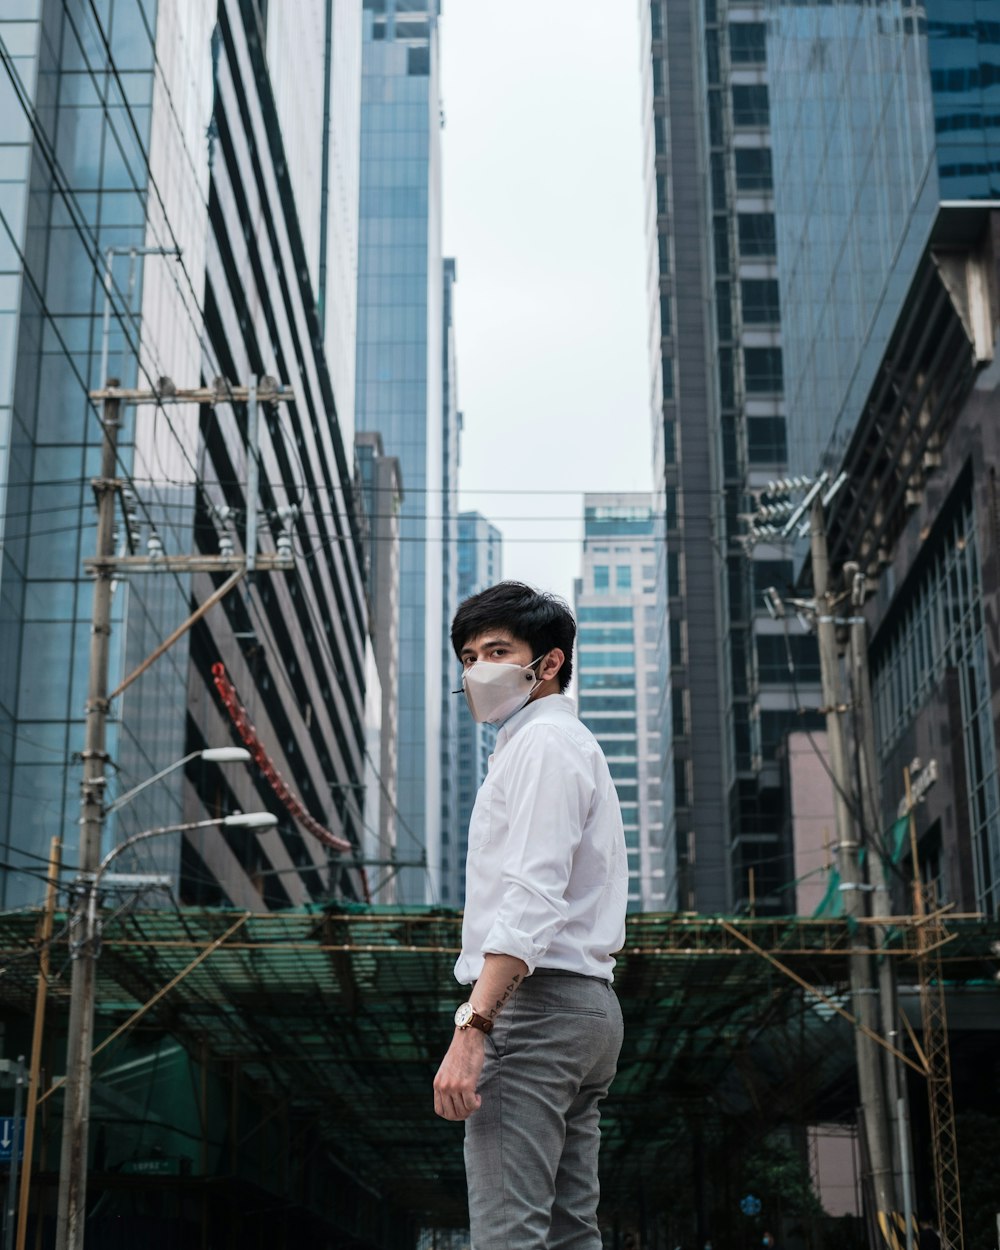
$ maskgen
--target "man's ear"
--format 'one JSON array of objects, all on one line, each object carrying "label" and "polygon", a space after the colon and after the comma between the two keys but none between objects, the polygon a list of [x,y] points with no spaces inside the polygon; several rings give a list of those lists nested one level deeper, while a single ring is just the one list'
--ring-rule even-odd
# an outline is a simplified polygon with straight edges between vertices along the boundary
[{"label": "man's ear", "polygon": [[547,652],[539,671],[539,677],[542,682],[557,677],[565,660],[565,653],[558,647]]}]

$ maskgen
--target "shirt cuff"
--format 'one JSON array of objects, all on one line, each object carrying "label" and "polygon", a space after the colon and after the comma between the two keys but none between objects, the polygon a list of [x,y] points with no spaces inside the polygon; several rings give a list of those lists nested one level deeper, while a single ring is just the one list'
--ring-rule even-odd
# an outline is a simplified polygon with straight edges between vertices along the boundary
[{"label": "shirt cuff", "polygon": [[530,934],[512,927],[501,919],[496,919],[483,943],[482,950],[484,954],[499,954],[512,956],[521,959],[527,966],[529,976],[533,972],[538,962],[548,950],[548,943],[539,944]]}]

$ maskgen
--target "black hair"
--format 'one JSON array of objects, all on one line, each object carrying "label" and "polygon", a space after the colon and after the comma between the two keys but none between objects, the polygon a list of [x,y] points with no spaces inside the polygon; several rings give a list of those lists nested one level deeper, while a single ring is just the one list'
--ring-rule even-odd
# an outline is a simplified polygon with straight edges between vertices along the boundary
[{"label": "black hair", "polygon": [[514,581],[504,581],[464,600],[459,607],[451,626],[451,642],[458,658],[468,641],[494,629],[504,629],[513,639],[529,644],[533,657],[543,656],[556,647],[562,651],[565,658],[557,675],[561,692],[566,690],[572,675],[572,659],[576,628],[576,622],[566,602],[554,594],[538,591],[526,584]]}]

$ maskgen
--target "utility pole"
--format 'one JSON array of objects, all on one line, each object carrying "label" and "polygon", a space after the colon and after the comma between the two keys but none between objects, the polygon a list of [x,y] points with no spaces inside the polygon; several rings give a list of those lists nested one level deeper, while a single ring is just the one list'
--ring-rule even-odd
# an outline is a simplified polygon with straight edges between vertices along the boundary
[{"label": "utility pole", "polygon": [[[102,402],[102,451],[100,476],[92,480],[98,507],[96,555],[84,563],[94,580],[80,824],[79,867],[71,903],[70,940],[72,959],[66,1069],[66,1082],[59,1180],[56,1250],[82,1250],[84,1241],[96,980],[96,962],[99,927],[95,895],[100,867],[107,778],[106,727],[110,701],[108,690],[112,589],[112,579],[124,571],[154,573],[188,570],[247,571],[250,555],[164,556],[161,549],[144,556],[115,556],[114,524],[116,495],[127,484],[116,476],[121,405],[253,403],[254,428],[248,432],[248,475],[256,488],[256,405],[258,401],[274,403],[294,398],[292,391],[268,377],[240,389],[221,380],[213,387],[181,391],[168,379],[161,379],[158,390],[123,389],[113,377],[103,390],[91,392],[90,399]],[[264,571],[294,568],[289,544],[273,556],[254,553],[256,570]],[[257,490],[251,495],[247,486],[248,538],[256,539]],[[176,641],[204,612],[198,609],[167,642]],[[113,692],[117,695],[149,665],[145,661]],[[236,584],[235,575],[225,588]],[[163,645],[153,655],[163,654]]]},{"label": "utility pole", "polygon": [[[830,591],[830,574],[823,501],[818,494],[812,501],[810,532],[813,580],[822,687],[832,770],[835,781],[835,808],[838,846],[837,855],[846,915],[860,919],[866,912],[859,860],[860,845],[857,828],[847,797],[850,792],[850,779],[842,717],[850,704],[842,695],[834,598]],[[855,1031],[857,1066],[867,1152],[870,1160],[877,1224],[886,1245],[898,1245],[897,1214],[888,1109],[880,1049],[869,1034],[878,1032],[877,997],[869,953],[857,952],[848,957],[853,1013],[869,1032]],[[864,940],[859,932],[854,943]]]},{"label": "utility pole", "polygon": [[[64,1106],[56,1242],[57,1250],[75,1250],[82,1246],[86,1203],[87,1159],[96,968],[94,944],[96,935],[91,931],[86,892],[76,889],[72,901],[71,934],[72,965],[66,1066],[67,1082]],[[100,864],[107,762],[106,734],[112,582],[112,567],[104,563],[95,570],[89,664],[89,679],[81,799],[79,877],[90,881]],[[120,484],[116,477],[117,446],[120,423],[120,400],[116,397],[105,397],[102,412],[102,451],[100,476],[92,481],[98,505],[97,556],[107,562],[114,556],[114,523],[116,495]]]},{"label": "utility pole", "polygon": [[[844,577],[849,586],[852,610],[849,627],[850,682],[855,716],[855,752],[858,764],[859,786],[859,806],[863,826],[874,840],[882,823],[882,813],[868,654],[868,629],[863,609],[867,593],[867,579],[857,563],[849,562],[844,564]],[[884,1071],[885,1107],[893,1113],[896,1132],[893,1140],[895,1169],[901,1183],[906,1250],[913,1250],[914,1223],[911,1194],[909,1119],[906,1103],[906,1083],[901,1077],[899,1062],[888,1050],[880,1055]],[[896,1044],[899,1018],[895,962],[883,957],[878,965],[880,1031],[889,1042]],[[892,915],[892,909],[881,846],[870,846],[866,861],[875,917]],[[886,929],[880,926],[872,930],[877,949],[885,941]]]}]

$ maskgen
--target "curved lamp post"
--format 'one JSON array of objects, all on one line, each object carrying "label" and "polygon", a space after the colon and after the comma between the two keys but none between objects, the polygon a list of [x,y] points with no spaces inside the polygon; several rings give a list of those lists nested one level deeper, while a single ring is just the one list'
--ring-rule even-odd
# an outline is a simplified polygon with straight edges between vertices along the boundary
[{"label": "curved lamp post", "polygon": [[112,813],[131,801],[133,797],[143,790],[194,759],[199,757],[206,762],[223,763],[241,762],[248,763],[252,758],[249,751],[240,747],[220,747],[216,748],[206,748],[192,752],[139,784],[120,796],[104,809],[104,816]]}]

